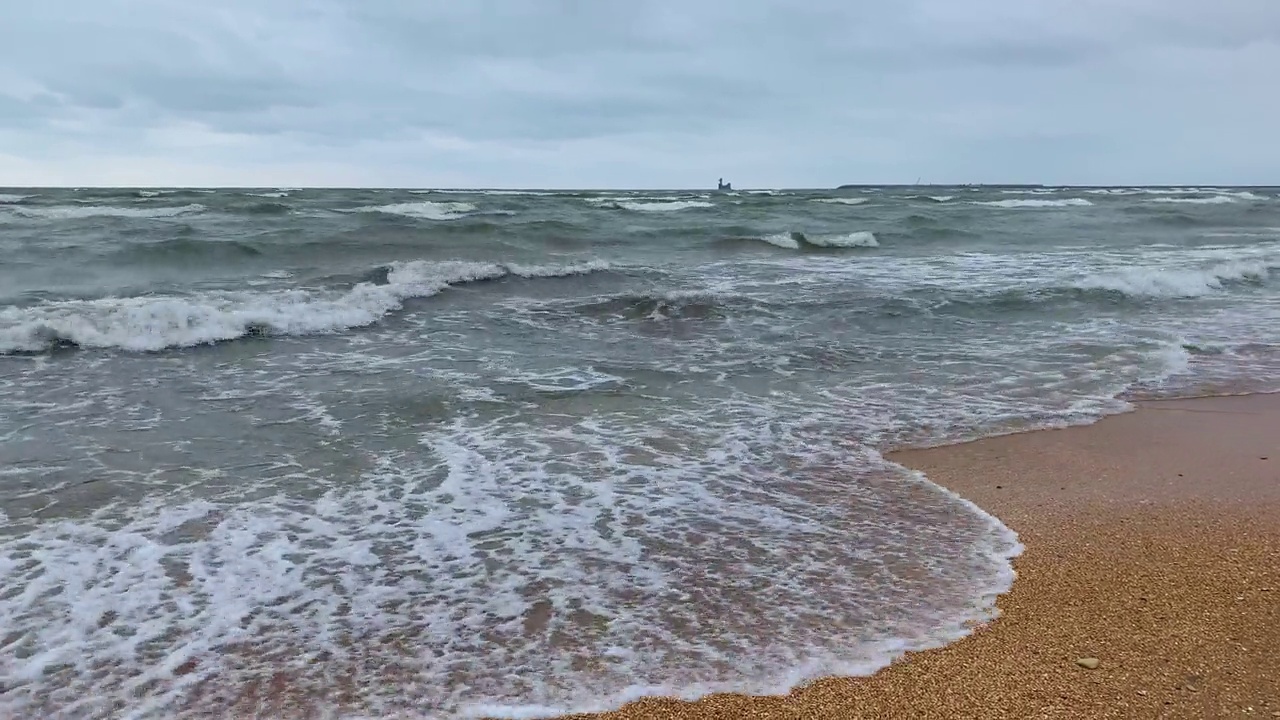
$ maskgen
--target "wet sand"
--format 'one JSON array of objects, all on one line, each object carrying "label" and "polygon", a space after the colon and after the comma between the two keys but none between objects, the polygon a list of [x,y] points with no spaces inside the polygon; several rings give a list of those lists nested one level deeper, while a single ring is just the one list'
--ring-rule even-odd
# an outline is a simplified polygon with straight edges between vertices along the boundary
[{"label": "wet sand", "polygon": [[[1000,517],[1019,534],[1027,550],[1015,563],[1019,579],[999,602],[1003,616],[966,639],[943,648],[911,654],[871,677],[822,679],[785,697],[714,696],[692,703],[658,699],[642,701],[601,717],[609,720],[795,718],[1169,718],[1280,717],[1280,394],[1143,403],[1136,412],[1108,418],[1092,426],[1012,435],[947,447],[896,453],[892,459],[921,471]],[[1085,657],[1099,660],[1095,670],[1076,664]]]}]

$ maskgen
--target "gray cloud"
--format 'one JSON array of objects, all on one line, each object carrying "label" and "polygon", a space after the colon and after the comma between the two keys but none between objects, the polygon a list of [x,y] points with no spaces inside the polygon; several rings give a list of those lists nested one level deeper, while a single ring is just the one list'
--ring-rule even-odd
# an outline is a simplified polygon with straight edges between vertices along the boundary
[{"label": "gray cloud", "polygon": [[1280,155],[1270,127],[1280,107],[1270,74],[1280,65],[1280,4],[1270,0],[1226,0],[1212,5],[1186,0],[909,0],[897,3],[632,0],[471,0],[467,2],[227,0],[206,4],[145,0],[66,0],[7,8],[0,36],[0,183],[333,184],[612,186],[702,185],[723,174],[741,185],[829,185],[849,181],[1238,182],[1273,182]]}]

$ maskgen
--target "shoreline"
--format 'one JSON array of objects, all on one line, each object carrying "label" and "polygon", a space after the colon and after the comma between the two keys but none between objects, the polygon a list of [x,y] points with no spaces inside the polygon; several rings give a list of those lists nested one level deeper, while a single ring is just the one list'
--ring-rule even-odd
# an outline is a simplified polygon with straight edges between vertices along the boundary
[{"label": "shoreline", "polygon": [[[693,701],[648,697],[607,713],[565,716],[574,720],[656,720],[664,718],[779,718],[1280,717],[1280,394],[1257,393],[1133,401],[1134,409],[1084,425],[1021,431],[945,445],[894,451],[885,456],[973,503],[1018,533],[1024,551],[1012,561],[1017,575],[1011,590],[998,598],[999,617],[960,640],[938,648],[908,653],[871,676],[823,678],[780,696],[712,695]],[[1097,669],[1085,669],[1077,660],[1098,659]]]}]

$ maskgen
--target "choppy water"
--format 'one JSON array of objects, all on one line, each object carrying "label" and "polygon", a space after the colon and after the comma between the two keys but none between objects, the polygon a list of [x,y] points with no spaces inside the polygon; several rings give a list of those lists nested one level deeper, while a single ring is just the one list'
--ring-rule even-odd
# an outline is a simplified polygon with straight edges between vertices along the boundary
[{"label": "choppy water", "polygon": [[1280,366],[1280,190],[1272,188],[926,188],[826,191],[573,193],[290,190],[3,190],[0,199],[0,708],[3,714],[53,718],[289,716],[275,701],[339,717],[441,717],[609,707],[642,693],[777,692],[818,674],[871,672],[903,650],[947,642],[990,613],[993,595],[1008,586],[1016,538],[980,510],[881,458],[884,449],[1095,419],[1137,395],[1276,389]]}]

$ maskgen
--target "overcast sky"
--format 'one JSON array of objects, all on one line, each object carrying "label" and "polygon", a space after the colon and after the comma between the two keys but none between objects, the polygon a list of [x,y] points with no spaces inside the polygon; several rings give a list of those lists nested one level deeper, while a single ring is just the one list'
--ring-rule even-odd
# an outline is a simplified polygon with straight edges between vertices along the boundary
[{"label": "overcast sky", "polygon": [[45,0],[7,3],[0,13],[0,185],[187,185],[572,187],[706,187],[722,175],[739,187],[823,187],[849,182],[1280,183],[1280,0],[476,0]]}]

